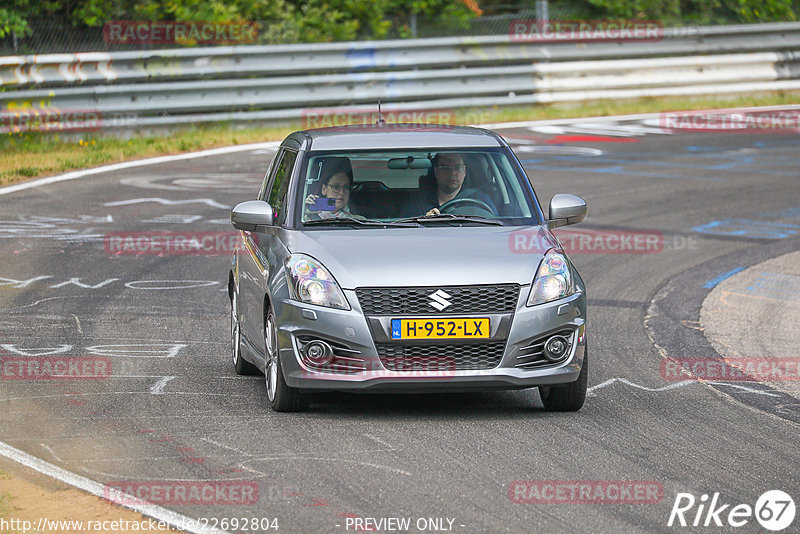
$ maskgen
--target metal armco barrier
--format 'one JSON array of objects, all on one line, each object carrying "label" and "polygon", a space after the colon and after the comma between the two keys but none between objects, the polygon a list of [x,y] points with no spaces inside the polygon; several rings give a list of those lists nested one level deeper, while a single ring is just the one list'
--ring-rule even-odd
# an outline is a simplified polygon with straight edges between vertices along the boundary
[{"label": "metal armco barrier", "polygon": [[800,23],[769,24],[692,28],[666,28],[658,40],[609,42],[601,39],[576,42],[543,42],[518,40],[510,36],[383,41],[379,42],[222,47],[136,52],[60,54],[0,57],[0,108],[6,118],[18,110],[49,110],[94,110],[103,118],[102,127],[169,125],[194,122],[293,119],[310,108],[372,105],[379,99],[398,109],[484,106],[608,98],[800,89]]}]

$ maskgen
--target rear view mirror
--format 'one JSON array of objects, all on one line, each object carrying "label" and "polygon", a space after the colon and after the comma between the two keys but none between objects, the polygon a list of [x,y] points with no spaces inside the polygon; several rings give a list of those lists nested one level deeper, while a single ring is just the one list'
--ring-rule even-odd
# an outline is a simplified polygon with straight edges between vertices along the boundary
[{"label": "rear view mirror", "polygon": [[432,166],[431,161],[427,158],[414,158],[412,155],[405,158],[393,158],[388,161],[387,165],[389,169],[401,169],[405,170],[410,169],[428,169]]},{"label": "rear view mirror", "polygon": [[273,225],[273,210],[268,203],[260,200],[243,202],[235,206],[231,212],[231,221],[234,227],[239,230],[250,231],[255,231],[257,226],[269,226]]},{"label": "rear view mirror", "polygon": [[570,194],[555,194],[550,202],[549,211],[549,226],[552,228],[579,223],[583,221],[587,215],[588,209],[586,202],[580,197]]}]

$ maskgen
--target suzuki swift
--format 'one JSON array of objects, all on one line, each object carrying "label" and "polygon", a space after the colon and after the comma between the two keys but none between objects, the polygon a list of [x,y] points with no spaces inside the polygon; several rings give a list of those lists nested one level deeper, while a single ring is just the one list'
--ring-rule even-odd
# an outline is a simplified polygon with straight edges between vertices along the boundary
[{"label": "suzuki swift", "polygon": [[232,259],[228,288],[231,305],[231,351],[235,371],[240,374],[264,373],[269,404],[276,411],[306,410],[311,392],[426,392],[538,388],[546,409],[573,412],[584,404],[587,385],[586,293],[584,283],[551,230],[556,227],[581,222],[587,214],[586,202],[571,194],[557,194],[551,199],[547,218],[520,163],[502,137],[485,129],[426,125],[385,125],[329,128],[294,132],[281,143],[256,197],[234,206],[230,217],[242,240]]}]

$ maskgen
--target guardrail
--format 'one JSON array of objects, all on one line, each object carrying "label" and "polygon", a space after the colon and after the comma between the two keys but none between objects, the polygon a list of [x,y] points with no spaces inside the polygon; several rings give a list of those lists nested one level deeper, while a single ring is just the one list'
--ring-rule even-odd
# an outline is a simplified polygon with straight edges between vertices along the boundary
[{"label": "guardrail", "polygon": [[544,42],[517,40],[510,36],[426,39],[377,42],[199,48],[142,52],[62,54],[0,57],[0,106],[5,118],[50,110],[93,110],[104,118],[102,126],[145,126],[217,121],[297,119],[308,108],[374,104],[379,98],[397,108],[471,107],[604,98],[800,89],[800,22],[736,26],[664,29],[658,40],[609,42],[602,39],[585,39],[578,42]]}]

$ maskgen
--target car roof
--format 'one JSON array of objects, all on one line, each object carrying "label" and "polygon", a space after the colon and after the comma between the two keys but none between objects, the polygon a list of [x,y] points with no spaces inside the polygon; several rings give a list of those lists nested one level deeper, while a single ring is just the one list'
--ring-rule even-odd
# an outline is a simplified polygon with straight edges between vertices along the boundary
[{"label": "car roof", "polygon": [[284,146],[303,146],[307,150],[339,150],[427,148],[494,148],[506,146],[501,137],[495,133],[481,128],[432,124],[397,123],[380,126],[372,125],[366,126],[360,125],[310,129],[294,132],[283,142]]}]

